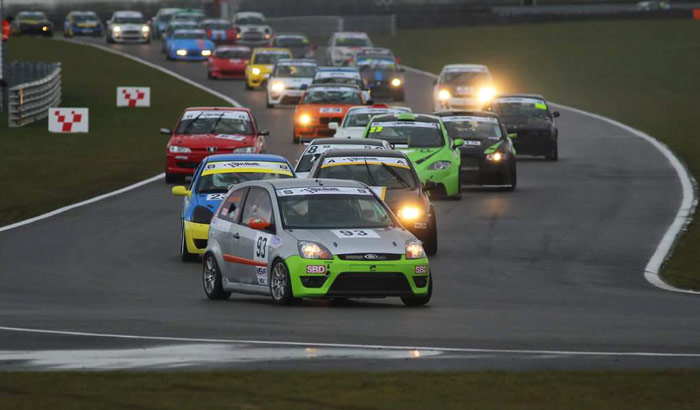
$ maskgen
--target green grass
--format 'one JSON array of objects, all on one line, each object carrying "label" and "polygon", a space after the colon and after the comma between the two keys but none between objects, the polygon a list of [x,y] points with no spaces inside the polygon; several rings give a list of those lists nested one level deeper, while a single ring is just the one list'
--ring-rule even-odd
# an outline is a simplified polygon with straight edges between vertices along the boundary
[{"label": "green grass", "polygon": [[[185,107],[196,105],[227,105],[220,99],[163,73],[127,59],[94,48],[45,39],[19,37],[9,43],[9,59],[61,62],[63,70],[63,88],[62,107],[90,107],[90,132],[86,134],[52,134],[47,132],[47,119],[19,128],[7,128],[6,113],[0,121],[0,150],[3,159],[0,164],[0,226],[52,210],[58,207],[120,188],[164,171],[167,136],[160,135],[158,130],[160,126],[172,127]],[[129,109],[116,107],[116,86],[151,86],[152,104],[150,108]]]},{"label": "green grass", "polygon": [[[542,93],[550,100],[608,116],[648,133],[666,143],[686,164],[696,179],[700,174],[700,134],[697,123],[700,104],[700,23],[692,20],[661,20],[657,21],[624,21],[567,23],[400,31],[395,38],[379,38],[378,43],[392,48],[405,64],[438,74],[444,64],[459,62],[485,63],[489,66],[500,90],[504,92],[529,92]],[[700,289],[700,222],[693,222],[662,271],[664,278],[675,285],[686,288]]]},{"label": "green grass", "polygon": [[166,409],[289,409],[406,409],[463,409],[496,410],[591,409],[642,410],[653,409],[668,410],[697,409],[700,402],[700,371],[551,372],[517,373],[492,372],[454,373],[399,372],[385,373],[321,372],[297,372],[271,372],[63,373],[0,373],[0,408],[16,410],[31,409]]}]

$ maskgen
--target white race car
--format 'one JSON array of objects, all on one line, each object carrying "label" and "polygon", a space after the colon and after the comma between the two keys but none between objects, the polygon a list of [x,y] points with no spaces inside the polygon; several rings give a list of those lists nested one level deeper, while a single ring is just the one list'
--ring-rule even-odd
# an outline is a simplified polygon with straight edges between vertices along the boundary
[{"label": "white race car", "polygon": [[107,22],[106,35],[106,39],[108,43],[136,42],[141,43],[150,43],[151,37],[149,24],[146,22],[142,13],[137,11],[116,11]]},{"label": "white race car", "polygon": [[235,14],[233,21],[235,29],[237,30],[237,44],[260,46],[266,45],[269,41],[272,35],[272,28],[266,23],[264,15],[262,13],[254,12],[240,12]]},{"label": "white race car", "polygon": [[317,65],[314,60],[304,59],[281,59],[276,62],[275,67],[267,83],[267,95],[266,100],[268,109],[278,105],[294,104],[298,104],[305,90],[312,83],[316,73]]},{"label": "white race car", "polygon": [[347,66],[352,65],[355,52],[360,48],[373,47],[372,43],[368,35],[362,32],[336,32],[331,36],[326,53],[325,61],[327,65],[334,66]]},{"label": "white race car", "polygon": [[329,128],[337,130],[334,135],[335,138],[346,138],[351,139],[356,138],[361,139],[363,135],[366,126],[374,115],[389,114],[398,114],[404,112],[409,113],[413,111],[408,107],[389,106],[382,104],[376,104],[371,106],[358,106],[350,108],[347,112],[341,124],[335,123],[329,123]]},{"label": "white race car", "polygon": [[367,90],[359,72],[355,67],[319,67],[313,80],[313,84],[328,84],[357,85],[361,90],[365,100],[370,100],[371,98],[369,90]]},{"label": "white race car", "polygon": [[485,65],[470,64],[453,64],[444,66],[437,81],[436,80],[433,93],[434,111],[447,110],[480,110],[484,104],[490,101],[496,94],[496,92],[491,75],[488,69]]},{"label": "white race car", "polygon": [[364,149],[392,150],[389,143],[383,140],[369,139],[350,139],[328,138],[318,138],[311,141],[306,147],[304,151],[296,163],[295,172],[298,178],[305,178],[308,174],[314,164],[315,160],[319,158],[324,153],[331,150]]}]

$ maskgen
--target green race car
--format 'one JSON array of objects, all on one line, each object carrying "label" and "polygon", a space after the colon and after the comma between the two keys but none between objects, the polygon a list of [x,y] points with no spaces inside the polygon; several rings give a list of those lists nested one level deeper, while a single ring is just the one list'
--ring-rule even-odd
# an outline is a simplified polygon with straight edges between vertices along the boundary
[{"label": "green race car", "polygon": [[456,199],[461,199],[461,186],[460,171],[461,157],[458,148],[463,144],[463,140],[459,139],[452,140],[448,135],[442,120],[438,117],[430,115],[406,113],[380,115],[373,117],[367,125],[362,137],[385,140],[395,148],[404,151],[413,165],[426,189],[431,191],[431,197],[446,197]]}]

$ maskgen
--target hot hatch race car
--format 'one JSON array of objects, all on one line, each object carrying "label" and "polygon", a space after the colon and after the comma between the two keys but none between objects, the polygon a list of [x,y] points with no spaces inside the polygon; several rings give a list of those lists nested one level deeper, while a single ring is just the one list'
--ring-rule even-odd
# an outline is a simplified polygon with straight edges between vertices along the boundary
[{"label": "hot hatch race car", "polygon": [[233,28],[233,24],[229,20],[223,19],[206,19],[201,22],[201,27],[205,30],[207,38],[214,43],[218,45],[227,44],[235,44],[237,31]]},{"label": "hot hatch race car", "polygon": [[287,49],[275,48],[254,48],[250,62],[245,71],[246,89],[252,90],[263,85],[268,79],[274,68],[277,61],[281,59],[291,59],[292,55],[291,51]]},{"label": "hot hatch race car", "polygon": [[392,150],[391,146],[385,141],[372,139],[351,139],[329,138],[319,138],[311,141],[306,147],[296,164],[295,171],[297,177],[302,178],[306,177],[317,159],[324,153],[330,150],[349,150],[357,149]]},{"label": "hot hatch race car", "polygon": [[184,186],[176,186],[172,188],[172,195],[183,196],[183,208],[181,216],[181,228],[180,255],[184,261],[194,260],[203,253],[207,245],[209,224],[219,205],[228,192],[230,186],[249,181],[266,179],[287,178],[294,178],[291,166],[287,160],[282,157],[274,155],[248,154],[226,154],[209,156],[202,161],[196,170],[189,188]]},{"label": "hot hatch race car", "polygon": [[364,105],[366,101],[358,87],[339,85],[312,85],[305,92],[300,103],[296,108],[294,115],[294,126],[293,141],[297,142],[314,138],[331,136],[332,132],[329,127],[330,122],[341,122],[346,112],[351,106]]},{"label": "hot hatch race car", "polygon": [[40,11],[19,11],[11,25],[11,30],[14,35],[27,35],[25,34],[34,35],[53,36],[53,25],[44,12]]},{"label": "hot hatch race car", "polygon": [[303,298],[399,297],[407,306],[419,306],[428,303],[432,294],[432,277],[427,257],[419,240],[403,227],[387,206],[365,185],[359,182],[343,180],[278,179],[243,183],[232,188],[211,221],[207,248],[203,257],[203,285],[205,294],[211,299],[227,299],[231,292],[267,295],[277,304],[292,304]]},{"label": "hot hatch race car", "polygon": [[472,183],[488,187],[504,188],[513,191],[517,184],[516,152],[504,126],[499,120],[495,113],[480,111],[442,111],[434,114],[441,118],[449,136],[454,140],[459,139],[463,140],[463,144],[459,147],[461,154],[461,163],[460,167],[462,184]]},{"label": "hot hatch race car", "polygon": [[150,32],[150,27],[147,23],[142,13],[137,11],[116,11],[107,22],[106,31],[106,39],[107,43],[125,43],[129,42],[146,43],[150,43],[151,39]]},{"label": "hot hatch race car", "polygon": [[316,46],[312,45],[306,35],[297,33],[276,33],[271,37],[269,45],[274,48],[285,48],[290,50],[293,54],[294,58],[300,58],[311,59],[315,57]]},{"label": "hot hatch race car", "polygon": [[500,119],[505,125],[513,141],[515,148],[519,155],[542,155],[548,160],[558,161],[558,129],[554,119],[560,116],[559,111],[550,112],[549,107],[545,99],[540,95],[521,94],[519,95],[501,95],[486,106],[487,110],[497,113]]},{"label": "hot hatch race car", "polygon": [[204,61],[210,57],[215,48],[215,44],[206,38],[204,30],[198,29],[193,30],[177,30],[169,36],[166,41],[166,56],[168,60]]},{"label": "hot hatch race car", "polygon": [[87,35],[100,37],[103,33],[103,26],[96,13],[91,11],[72,11],[67,14],[64,23],[64,37],[73,37],[79,35]]},{"label": "hot hatch race car", "polygon": [[318,67],[317,71],[312,84],[324,84],[347,85],[351,85],[358,86],[362,92],[365,101],[370,99],[370,92],[366,87],[358,70],[354,67]]},{"label": "hot hatch race car", "polygon": [[345,66],[352,65],[355,52],[360,48],[373,47],[372,43],[368,35],[362,32],[335,32],[330,38],[325,58],[326,65],[333,66]]},{"label": "hot hatch race car", "polygon": [[434,107],[434,111],[447,110],[480,110],[496,93],[491,75],[487,67],[483,65],[471,64],[452,64],[444,67],[434,85],[433,95]]},{"label": "hot hatch race car", "polygon": [[375,54],[363,53],[358,55],[355,64],[359,70],[366,88],[370,90],[371,95],[373,99],[392,99],[395,101],[404,101],[404,79],[402,71],[396,63],[393,56],[385,56],[382,54]]},{"label": "hot hatch race car", "polygon": [[371,187],[375,192],[390,208],[398,217],[406,228],[422,241],[425,252],[430,256],[437,253],[438,245],[436,213],[411,163],[404,152],[392,150],[356,149],[354,150],[330,150],[321,155],[315,163],[308,175],[309,179],[322,178],[344,179],[359,181]]},{"label": "hot hatch race car", "polygon": [[183,10],[179,8],[162,8],[157,11],[157,14],[153,17],[152,22],[152,34],[153,38],[157,39],[162,38],[164,34],[167,30],[168,26],[174,15]]},{"label": "hot hatch race car", "polygon": [[252,51],[248,46],[218,46],[210,57],[207,65],[208,73],[208,77],[213,79],[226,78],[243,78],[245,74],[245,70],[249,62]]},{"label": "hot hatch race car", "polygon": [[329,128],[335,131],[334,138],[362,138],[366,126],[373,116],[385,114],[412,113],[411,109],[407,107],[390,106],[382,104],[375,104],[371,106],[361,106],[351,107],[347,112],[341,124],[334,122],[329,123]]},{"label": "hot hatch race car", "polygon": [[401,113],[381,115],[372,117],[365,129],[364,138],[383,139],[390,143],[394,148],[404,151],[414,165],[415,169],[426,189],[431,191],[431,196],[444,196],[456,199],[461,199],[461,189],[460,172],[461,156],[458,148],[464,143],[461,139],[451,140],[440,118],[435,116],[420,114]]},{"label": "hot hatch race car", "polygon": [[272,33],[272,28],[266,23],[264,15],[262,13],[254,12],[237,12],[233,19],[234,25],[237,32],[237,43],[242,44],[256,46],[264,46],[270,40]]},{"label": "hot hatch race car", "polygon": [[260,153],[265,151],[265,141],[264,136],[268,135],[268,131],[260,130],[249,109],[228,107],[193,107],[185,110],[173,131],[166,128],[161,128],[161,133],[172,136],[166,146],[166,183],[181,182],[185,177],[192,174],[202,160],[209,155],[227,153]]},{"label": "hot hatch race car", "polygon": [[279,105],[298,104],[304,92],[312,82],[316,73],[317,65],[314,60],[300,59],[279,59],[267,83],[266,104],[269,109]]},{"label": "hot hatch race car", "polygon": [[175,31],[186,30],[197,30],[201,28],[199,23],[191,21],[179,21],[175,22],[171,22],[168,26],[167,31],[163,33],[163,40],[161,43],[161,51],[165,54],[167,49],[168,39],[172,36]]}]

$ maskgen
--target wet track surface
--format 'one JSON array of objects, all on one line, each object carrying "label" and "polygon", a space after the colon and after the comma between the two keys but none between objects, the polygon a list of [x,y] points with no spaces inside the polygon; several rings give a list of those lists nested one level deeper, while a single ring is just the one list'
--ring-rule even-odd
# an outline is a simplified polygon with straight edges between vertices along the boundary
[{"label": "wet track surface", "polygon": [[[290,309],[271,305],[266,298],[238,295],[225,302],[211,302],[203,295],[199,264],[181,262],[178,255],[180,199],[170,195],[170,186],[160,182],[26,226],[0,233],[0,326],[95,333],[241,341],[275,341],[408,347],[400,352],[373,349],[405,360],[377,360],[365,348],[345,352],[338,347],[320,347],[337,353],[309,356],[305,346],[265,347],[274,353],[250,362],[236,357],[259,357],[257,353],[228,355],[217,366],[381,369],[424,368],[676,367],[700,365],[700,297],[662,291],[645,282],[642,270],[676,213],[681,195],[679,179],[665,157],[647,142],[607,123],[563,109],[560,126],[560,162],[525,159],[518,162],[519,185],[515,193],[469,190],[460,201],[437,202],[440,250],[431,260],[435,288],[431,304],[424,308],[405,308],[398,299],[357,300],[338,307],[326,301],[308,301]],[[204,63],[166,62],[158,42],[151,45],[119,45],[115,48],[163,66],[229,96],[253,110],[261,126],[271,130],[267,150],[295,160],[302,148],[291,143],[293,109],[265,109],[265,91],[246,92],[241,81],[208,81]],[[134,340],[30,333],[0,330],[0,368],[49,367],[45,358],[18,354],[17,350],[104,349],[137,349],[179,345],[187,341]],[[406,103],[417,112],[430,111],[432,78],[407,71]],[[644,356],[588,355],[579,352],[631,352],[699,354],[695,356]],[[154,118],[152,130],[144,130],[144,138],[174,124],[177,118]],[[444,352],[441,348],[488,349],[484,352]],[[210,367],[209,361],[190,358],[184,364]],[[251,349],[247,343],[234,343],[225,349]],[[206,350],[201,343],[183,349],[188,352]],[[412,347],[426,347],[418,361]],[[169,367],[151,363],[132,367]]]}]

